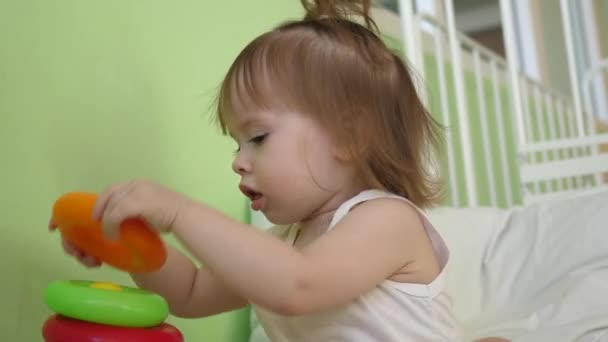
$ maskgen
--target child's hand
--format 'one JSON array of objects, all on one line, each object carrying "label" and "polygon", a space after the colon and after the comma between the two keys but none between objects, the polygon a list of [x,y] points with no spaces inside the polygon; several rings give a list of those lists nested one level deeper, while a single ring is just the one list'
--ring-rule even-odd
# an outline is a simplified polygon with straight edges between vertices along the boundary
[{"label": "child's hand", "polygon": [[[66,240],[62,238],[62,244],[64,251],[68,254],[73,256],[81,263],[87,267],[100,267],[102,263],[100,260],[92,256],[86,254],[81,250]],[[48,226],[50,230],[55,230],[57,227],[51,220]]]},{"label": "child's hand", "polygon": [[113,185],[100,194],[93,209],[93,219],[102,221],[103,232],[108,238],[117,239],[121,222],[129,218],[141,218],[152,228],[160,232],[170,232],[180,209],[190,201],[186,197],[156,184],[144,181],[131,181],[131,182]]}]

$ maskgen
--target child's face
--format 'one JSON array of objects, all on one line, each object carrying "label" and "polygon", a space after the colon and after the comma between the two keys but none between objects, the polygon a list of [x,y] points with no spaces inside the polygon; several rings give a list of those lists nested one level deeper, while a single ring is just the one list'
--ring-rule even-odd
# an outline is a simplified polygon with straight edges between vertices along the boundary
[{"label": "child's face", "polygon": [[240,189],[251,201],[252,210],[261,210],[270,221],[276,224],[289,224],[309,219],[327,209],[343,188],[349,178],[346,165],[335,156],[336,149],[329,134],[309,117],[298,113],[265,111],[235,114],[227,123],[228,130],[237,143],[239,147],[233,163],[233,170],[241,176]]}]

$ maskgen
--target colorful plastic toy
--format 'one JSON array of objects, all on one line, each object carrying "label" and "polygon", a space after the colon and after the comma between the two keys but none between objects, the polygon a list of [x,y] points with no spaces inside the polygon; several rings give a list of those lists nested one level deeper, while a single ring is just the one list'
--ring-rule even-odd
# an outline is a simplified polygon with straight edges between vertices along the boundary
[{"label": "colorful plastic toy", "polygon": [[167,255],[165,247],[158,233],[149,228],[143,221],[136,219],[128,219],[121,224],[120,236],[117,241],[104,238],[101,223],[92,219],[92,211],[97,198],[97,194],[84,192],[71,192],[60,197],[53,206],[52,219],[65,239],[79,248],[87,254],[93,256],[114,267],[129,272],[148,272],[158,270],[165,262]]},{"label": "colorful plastic toy", "polygon": [[183,337],[179,330],[170,324],[164,323],[152,328],[145,329],[108,326],[82,321],[72,319],[58,315],[52,315],[45,323],[42,330],[42,334],[45,342],[141,342],[183,342]]},{"label": "colorful plastic toy", "polygon": [[45,292],[45,302],[56,313],[49,317],[43,326],[42,333],[45,342],[171,342],[183,342],[183,338],[178,329],[171,325],[163,322],[168,315],[168,305],[162,297],[151,292],[135,288],[118,285],[113,283],[74,280],[72,281],[57,281],[50,283]]},{"label": "colorful plastic toy", "polygon": [[159,325],[167,318],[169,311],[167,302],[159,295],[137,288],[122,286],[111,283],[106,283],[74,280],[72,281],[53,281],[47,287],[45,293],[45,302],[53,311],[67,317],[96,323],[126,327],[151,327]]}]

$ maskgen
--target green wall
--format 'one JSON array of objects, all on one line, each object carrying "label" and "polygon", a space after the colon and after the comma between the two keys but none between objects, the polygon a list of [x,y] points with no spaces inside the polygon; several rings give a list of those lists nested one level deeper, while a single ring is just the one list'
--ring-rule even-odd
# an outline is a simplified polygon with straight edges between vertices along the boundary
[{"label": "green wall", "polygon": [[[200,199],[238,219],[246,220],[245,202],[237,189],[237,178],[230,170],[233,146],[210,122],[209,107],[222,76],[240,49],[257,34],[283,20],[300,14],[299,2],[278,0],[252,1],[142,1],[128,0],[88,1],[5,0],[0,2],[0,238],[3,243],[0,259],[2,309],[0,313],[0,341],[41,341],[40,328],[50,312],[43,303],[42,294],[49,281],[57,279],[87,279],[131,283],[126,275],[113,269],[87,270],[62,253],[58,234],[47,233],[46,226],[53,201],[63,193],[74,190],[100,191],[108,184],[133,178],[149,178]],[[245,339],[247,320],[245,311],[199,320],[169,320],[182,329],[188,341],[237,341]]]}]

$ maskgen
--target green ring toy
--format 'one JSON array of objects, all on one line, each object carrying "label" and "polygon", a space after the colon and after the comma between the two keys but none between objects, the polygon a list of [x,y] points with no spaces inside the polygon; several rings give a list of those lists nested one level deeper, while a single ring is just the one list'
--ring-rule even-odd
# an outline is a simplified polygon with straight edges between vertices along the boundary
[{"label": "green ring toy", "polygon": [[95,323],[126,327],[151,327],[162,323],[167,317],[169,312],[167,302],[159,295],[141,289],[117,285],[112,283],[73,280],[71,281],[54,281],[49,284],[45,292],[45,301],[49,308],[59,314],[72,318]]}]

